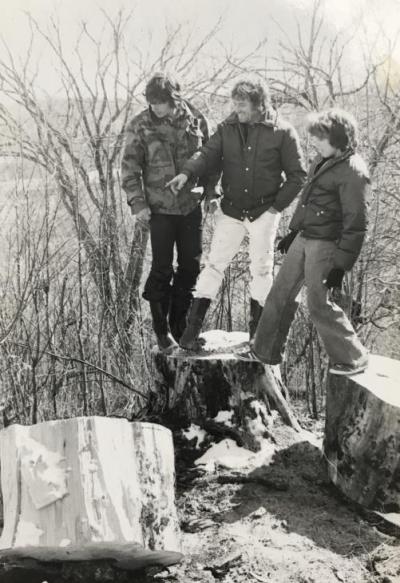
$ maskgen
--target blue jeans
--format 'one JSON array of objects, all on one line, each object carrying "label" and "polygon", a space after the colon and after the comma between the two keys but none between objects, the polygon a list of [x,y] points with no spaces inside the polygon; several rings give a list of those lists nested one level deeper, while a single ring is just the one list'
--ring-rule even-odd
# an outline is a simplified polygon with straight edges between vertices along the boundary
[{"label": "blue jeans", "polygon": [[267,298],[257,329],[252,347],[255,354],[262,362],[269,364],[277,364],[281,362],[288,333],[298,305],[297,297],[303,285],[307,287],[307,300],[310,316],[324,344],[327,353],[332,363],[339,363],[351,365],[358,365],[366,359],[367,353],[350,322],[341,308],[329,299],[328,290],[323,282],[333,265],[333,255],[336,245],[333,241],[306,239],[298,234],[290,247]]}]

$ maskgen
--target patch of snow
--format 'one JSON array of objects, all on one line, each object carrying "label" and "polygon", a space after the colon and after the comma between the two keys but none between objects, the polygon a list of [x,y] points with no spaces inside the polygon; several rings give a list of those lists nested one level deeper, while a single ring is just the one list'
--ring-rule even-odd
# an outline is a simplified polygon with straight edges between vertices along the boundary
[{"label": "patch of snow", "polygon": [[257,452],[253,452],[243,447],[239,447],[232,439],[225,439],[209,448],[204,455],[195,461],[196,465],[204,466],[206,470],[211,471],[218,465],[231,469],[247,469],[251,470],[262,465],[266,465],[270,463],[275,452],[274,446],[268,441],[264,439],[261,443],[261,450]]},{"label": "patch of snow", "polygon": [[219,423],[223,423],[227,426],[231,427],[233,426],[232,419],[234,412],[231,410],[221,410],[214,419],[214,421]]},{"label": "patch of snow", "polygon": [[40,538],[45,532],[34,524],[23,520],[20,520],[18,524],[14,547],[36,546],[40,546]]},{"label": "patch of snow", "polygon": [[229,351],[230,347],[233,347],[239,344],[245,343],[249,341],[249,337],[248,333],[238,331],[234,332],[230,332],[219,330],[210,330],[205,332],[201,335],[206,342],[204,349],[207,350],[218,350]]},{"label": "patch of snow", "polygon": [[370,354],[368,368],[362,373],[355,375],[351,378],[354,382],[364,387],[375,395],[377,398],[382,400],[388,404],[396,407],[400,407],[400,392],[398,389],[398,383],[400,376],[400,361],[386,357],[374,354]]},{"label": "patch of snow", "polygon": [[197,425],[193,424],[191,424],[189,428],[184,430],[182,430],[182,433],[187,440],[190,441],[195,438],[197,439],[195,446],[197,448],[199,448],[200,444],[203,442],[207,435],[207,432],[201,428]]},{"label": "patch of snow", "polygon": [[265,432],[268,428],[264,421],[269,419],[268,411],[265,404],[257,400],[255,400],[250,403],[251,407],[255,412],[257,416],[253,419],[248,419],[247,423],[249,430],[259,443],[263,438]]}]

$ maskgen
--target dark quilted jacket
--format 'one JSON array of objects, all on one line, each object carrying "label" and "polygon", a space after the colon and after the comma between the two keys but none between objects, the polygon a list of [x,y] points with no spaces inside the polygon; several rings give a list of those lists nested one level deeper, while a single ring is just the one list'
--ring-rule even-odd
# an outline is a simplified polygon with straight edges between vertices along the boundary
[{"label": "dark quilted jacket", "polygon": [[184,165],[183,172],[188,176],[200,176],[217,171],[222,173],[222,188],[223,192],[222,209],[225,214],[241,220],[247,217],[252,221],[272,206],[280,212],[291,203],[301,188],[306,176],[298,137],[296,132],[291,125],[270,114],[258,122],[249,125],[247,140],[245,142],[237,116],[234,112],[220,124],[205,146]]},{"label": "dark quilted jacket", "polygon": [[305,238],[331,240],[337,241],[337,248],[334,258],[334,266],[347,270],[351,269],[359,255],[367,228],[367,197],[370,181],[367,167],[363,159],[352,151],[348,151],[337,158],[332,158],[326,162],[315,172],[316,166],[323,160],[319,155],[311,166],[307,181],[303,188],[299,202],[289,226],[290,229],[300,231]]}]

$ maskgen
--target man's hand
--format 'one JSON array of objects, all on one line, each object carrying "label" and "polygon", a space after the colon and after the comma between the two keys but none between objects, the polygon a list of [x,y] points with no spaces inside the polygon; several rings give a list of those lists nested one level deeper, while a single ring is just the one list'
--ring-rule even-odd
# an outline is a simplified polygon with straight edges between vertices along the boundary
[{"label": "man's hand", "polygon": [[339,268],[332,268],[328,274],[327,279],[323,282],[328,289],[336,288],[339,289],[342,287],[342,283],[344,276],[345,272],[343,269]]},{"label": "man's hand", "polygon": [[174,177],[173,179],[166,183],[165,188],[170,188],[172,192],[176,195],[181,190],[188,180],[188,178],[185,174],[181,173]]},{"label": "man's hand", "polygon": [[139,211],[136,215],[136,219],[140,224],[147,227],[151,216],[151,212],[149,208],[146,207]]},{"label": "man's hand", "polygon": [[282,255],[287,253],[291,245],[297,234],[297,231],[291,231],[284,237],[280,241],[277,246],[277,249]]},{"label": "man's hand", "polygon": [[215,199],[204,199],[204,212],[207,214],[212,214],[217,210],[219,206],[219,202],[218,199],[214,198]]}]

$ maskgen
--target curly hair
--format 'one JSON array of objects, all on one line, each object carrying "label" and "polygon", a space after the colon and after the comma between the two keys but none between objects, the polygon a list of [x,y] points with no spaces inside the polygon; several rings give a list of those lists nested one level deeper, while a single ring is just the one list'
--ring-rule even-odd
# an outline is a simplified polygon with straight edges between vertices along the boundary
[{"label": "curly hair", "polygon": [[336,108],[317,113],[309,114],[307,126],[307,131],[312,135],[322,139],[327,138],[332,147],[337,148],[342,151],[349,149],[354,149],[357,145],[357,123],[354,117],[349,113],[343,110]]},{"label": "curly hair", "polygon": [[267,108],[267,104],[269,103],[269,92],[267,86],[259,81],[247,80],[242,80],[235,84],[230,95],[234,99],[249,99],[253,106],[265,112]]},{"label": "curly hair", "polygon": [[157,73],[147,83],[145,90],[145,97],[148,103],[168,103],[173,107],[180,98],[180,84],[170,75],[166,73]]}]

